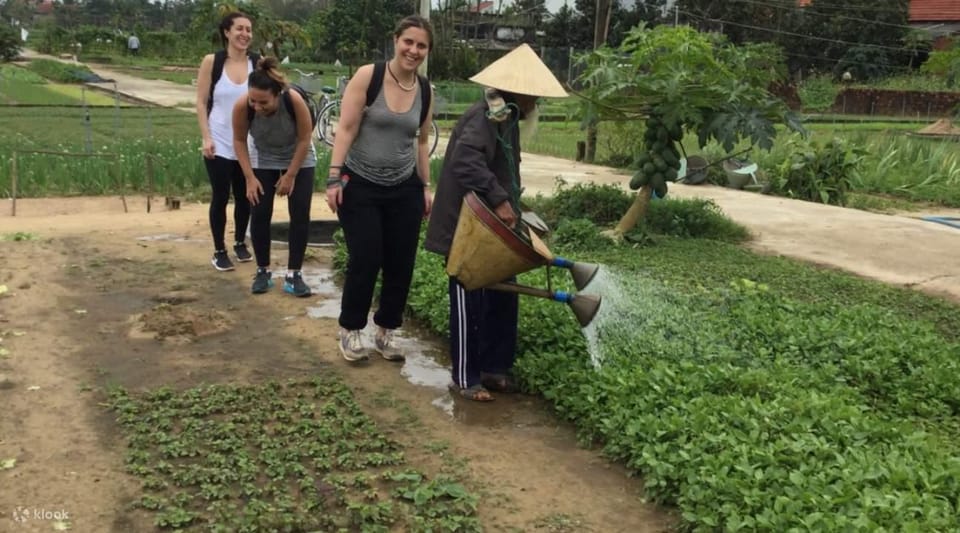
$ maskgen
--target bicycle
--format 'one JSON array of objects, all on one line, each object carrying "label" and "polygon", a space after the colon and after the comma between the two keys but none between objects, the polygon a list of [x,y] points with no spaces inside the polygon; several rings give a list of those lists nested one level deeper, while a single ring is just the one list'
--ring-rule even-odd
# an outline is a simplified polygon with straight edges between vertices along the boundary
[{"label": "bicycle", "polygon": [[[338,76],[337,81],[337,87],[323,86],[317,91],[313,91],[317,96],[318,119],[314,134],[316,139],[330,147],[334,145],[336,130],[339,122],[340,108],[340,99],[337,95],[342,94],[348,80],[343,76]],[[434,155],[439,139],[439,126],[433,117],[431,123],[431,134],[429,155]],[[301,83],[304,78],[311,80],[315,75],[294,68],[301,76]],[[309,91],[309,87],[304,86]]]},{"label": "bicycle", "polygon": [[[318,115],[317,124],[314,130],[314,136],[317,141],[332,146],[333,133],[330,129],[329,114],[325,114],[326,108],[335,101],[339,101],[335,96],[345,87],[346,79],[343,75],[337,77],[337,88],[325,85],[317,86],[318,79],[316,77],[318,73],[305,72],[297,68],[293,68],[300,76],[297,83],[311,94],[314,98]],[[328,134],[331,141],[327,142]]]}]

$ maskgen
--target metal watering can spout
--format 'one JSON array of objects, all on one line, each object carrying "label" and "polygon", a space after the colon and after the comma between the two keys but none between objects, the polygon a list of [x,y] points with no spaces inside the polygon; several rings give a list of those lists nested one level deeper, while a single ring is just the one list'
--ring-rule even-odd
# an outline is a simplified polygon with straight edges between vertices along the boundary
[{"label": "metal watering can spout", "polygon": [[511,282],[501,282],[485,288],[507,292],[511,292],[548,299],[568,304],[582,328],[587,327],[598,312],[601,302],[601,297],[588,294],[575,294],[562,291],[553,291],[526,286]]},{"label": "metal watering can spout", "polygon": [[575,262],[552,254],[543,241],[522,222],[515,228],[507,227],[474,192],[469,192],[464,198],[447,261],[447,273],[455,278],[468,290],[487,288],[543,298],[569,304],[582,328],[588,325],[597,313],[602,299],[598,296],[571,293],[550,290],[548,270],[548,289],[540,289],[505,281],[519,274],[544,266],[556,266],[570,271],[577,290],[585,288],[598,272],[599,265]]},{"label": "metal watering can spout", "polygon": [[599,270],[599,265],[591,263],[575,262],[569,260],[561,257],[556,257],[552,260],[551,265],[563,268],[569,269],[573,278],[575,286],[578,291],[584,289],[593,279]]}]

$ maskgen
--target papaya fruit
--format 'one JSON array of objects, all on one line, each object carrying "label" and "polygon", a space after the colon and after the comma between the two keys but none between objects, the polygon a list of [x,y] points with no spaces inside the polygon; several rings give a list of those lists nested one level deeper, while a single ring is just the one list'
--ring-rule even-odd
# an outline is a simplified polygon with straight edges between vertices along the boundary
[{"label": "papaya fruit", "polygon": [[632,177],[629,183],[629,188],[632,190],[638,190],[644,186],[649,180],[648,175],[638,170]]},{"label": "papaya fruit", "polygon": [[668,188],[666,183],[660,183],[654,190],[655,194],[660,198],[665,198],[668,192]]}]

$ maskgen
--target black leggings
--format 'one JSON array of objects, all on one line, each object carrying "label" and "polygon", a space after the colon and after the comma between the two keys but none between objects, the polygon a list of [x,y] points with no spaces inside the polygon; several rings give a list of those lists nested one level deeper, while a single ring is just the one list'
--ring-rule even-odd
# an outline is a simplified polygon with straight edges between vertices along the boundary
[{"label": "black leggings", "polygon": [[401,326],[414,269],[420,229],[425,207],[423,184],[415,172],[409,179],[395,186],[380,186],[344,169],[352,177],[343,192],[343,200],[337,212],[348,251],[348,262],[343,290],[339,325],[348,330],[363,329],[366,325],[378,274],[383,274],[378,308],[373,318],[375,324],[387,329],[394,329]]},{"label": "black leggings", "polygon": [[[293,191],[288,197],[288,209],[290,221],[289,234],[288,258],[287,269],[292,270],[301,270],[308,238],[315,171],[314,167],[300,169],[295,178]],[[258,267],[268,268],[270,263],[271,234],[270,230],[277,182],[284,171],[276,170],[254,169],[254,173],[264,190],[257,205],[252,206],[251,237]]]},{"label": "black leggings", "polygon": [[232,187],[234,200],[235,241],[240,242],[244,241],[250,217],[250,206],[245,194],[245,181],[239,163],[235,160],[226,159],[221,157],[216,157],[212,159],[203,158],[212,189],[212,195],[209,211],[209,221],[215,250],[226,250],[225,242],[226,210]]}]

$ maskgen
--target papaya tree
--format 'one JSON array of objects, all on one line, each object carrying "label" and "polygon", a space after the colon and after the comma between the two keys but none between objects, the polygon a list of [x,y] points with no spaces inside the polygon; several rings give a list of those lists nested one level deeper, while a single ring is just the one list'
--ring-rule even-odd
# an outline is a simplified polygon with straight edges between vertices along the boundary
[{"label": "papaya tree", "polygon": [[630,182],[630,189],[638,190],[633,203],[611,234],[616,239],[629,232],[644,215],[652,195],[666,196],[668,182],[676,180],[681,158],[686,156],[681,141],[687,132],[696,133],[700,149],[715,140],[730,154],[743,139],[763,149],[770,149],[776,134],[775,124],[781,123],[796,131],[803,131],[801,124],[784,103],[769,92],[771,84],[786,76],[782,54],[776,47],[760,44],[733,46],[722,35],[702,33],[686,26],[675,27],[659,26],[652,30],[640,25],[630,31],[618,48],[603,47],[586,54],[582,59],[584,70],[579,79],[583,88],[580,94],[585,122],[591,119],[646,120],[646,131],[642,138],[637,140],[635,159],[636,172]]}]

